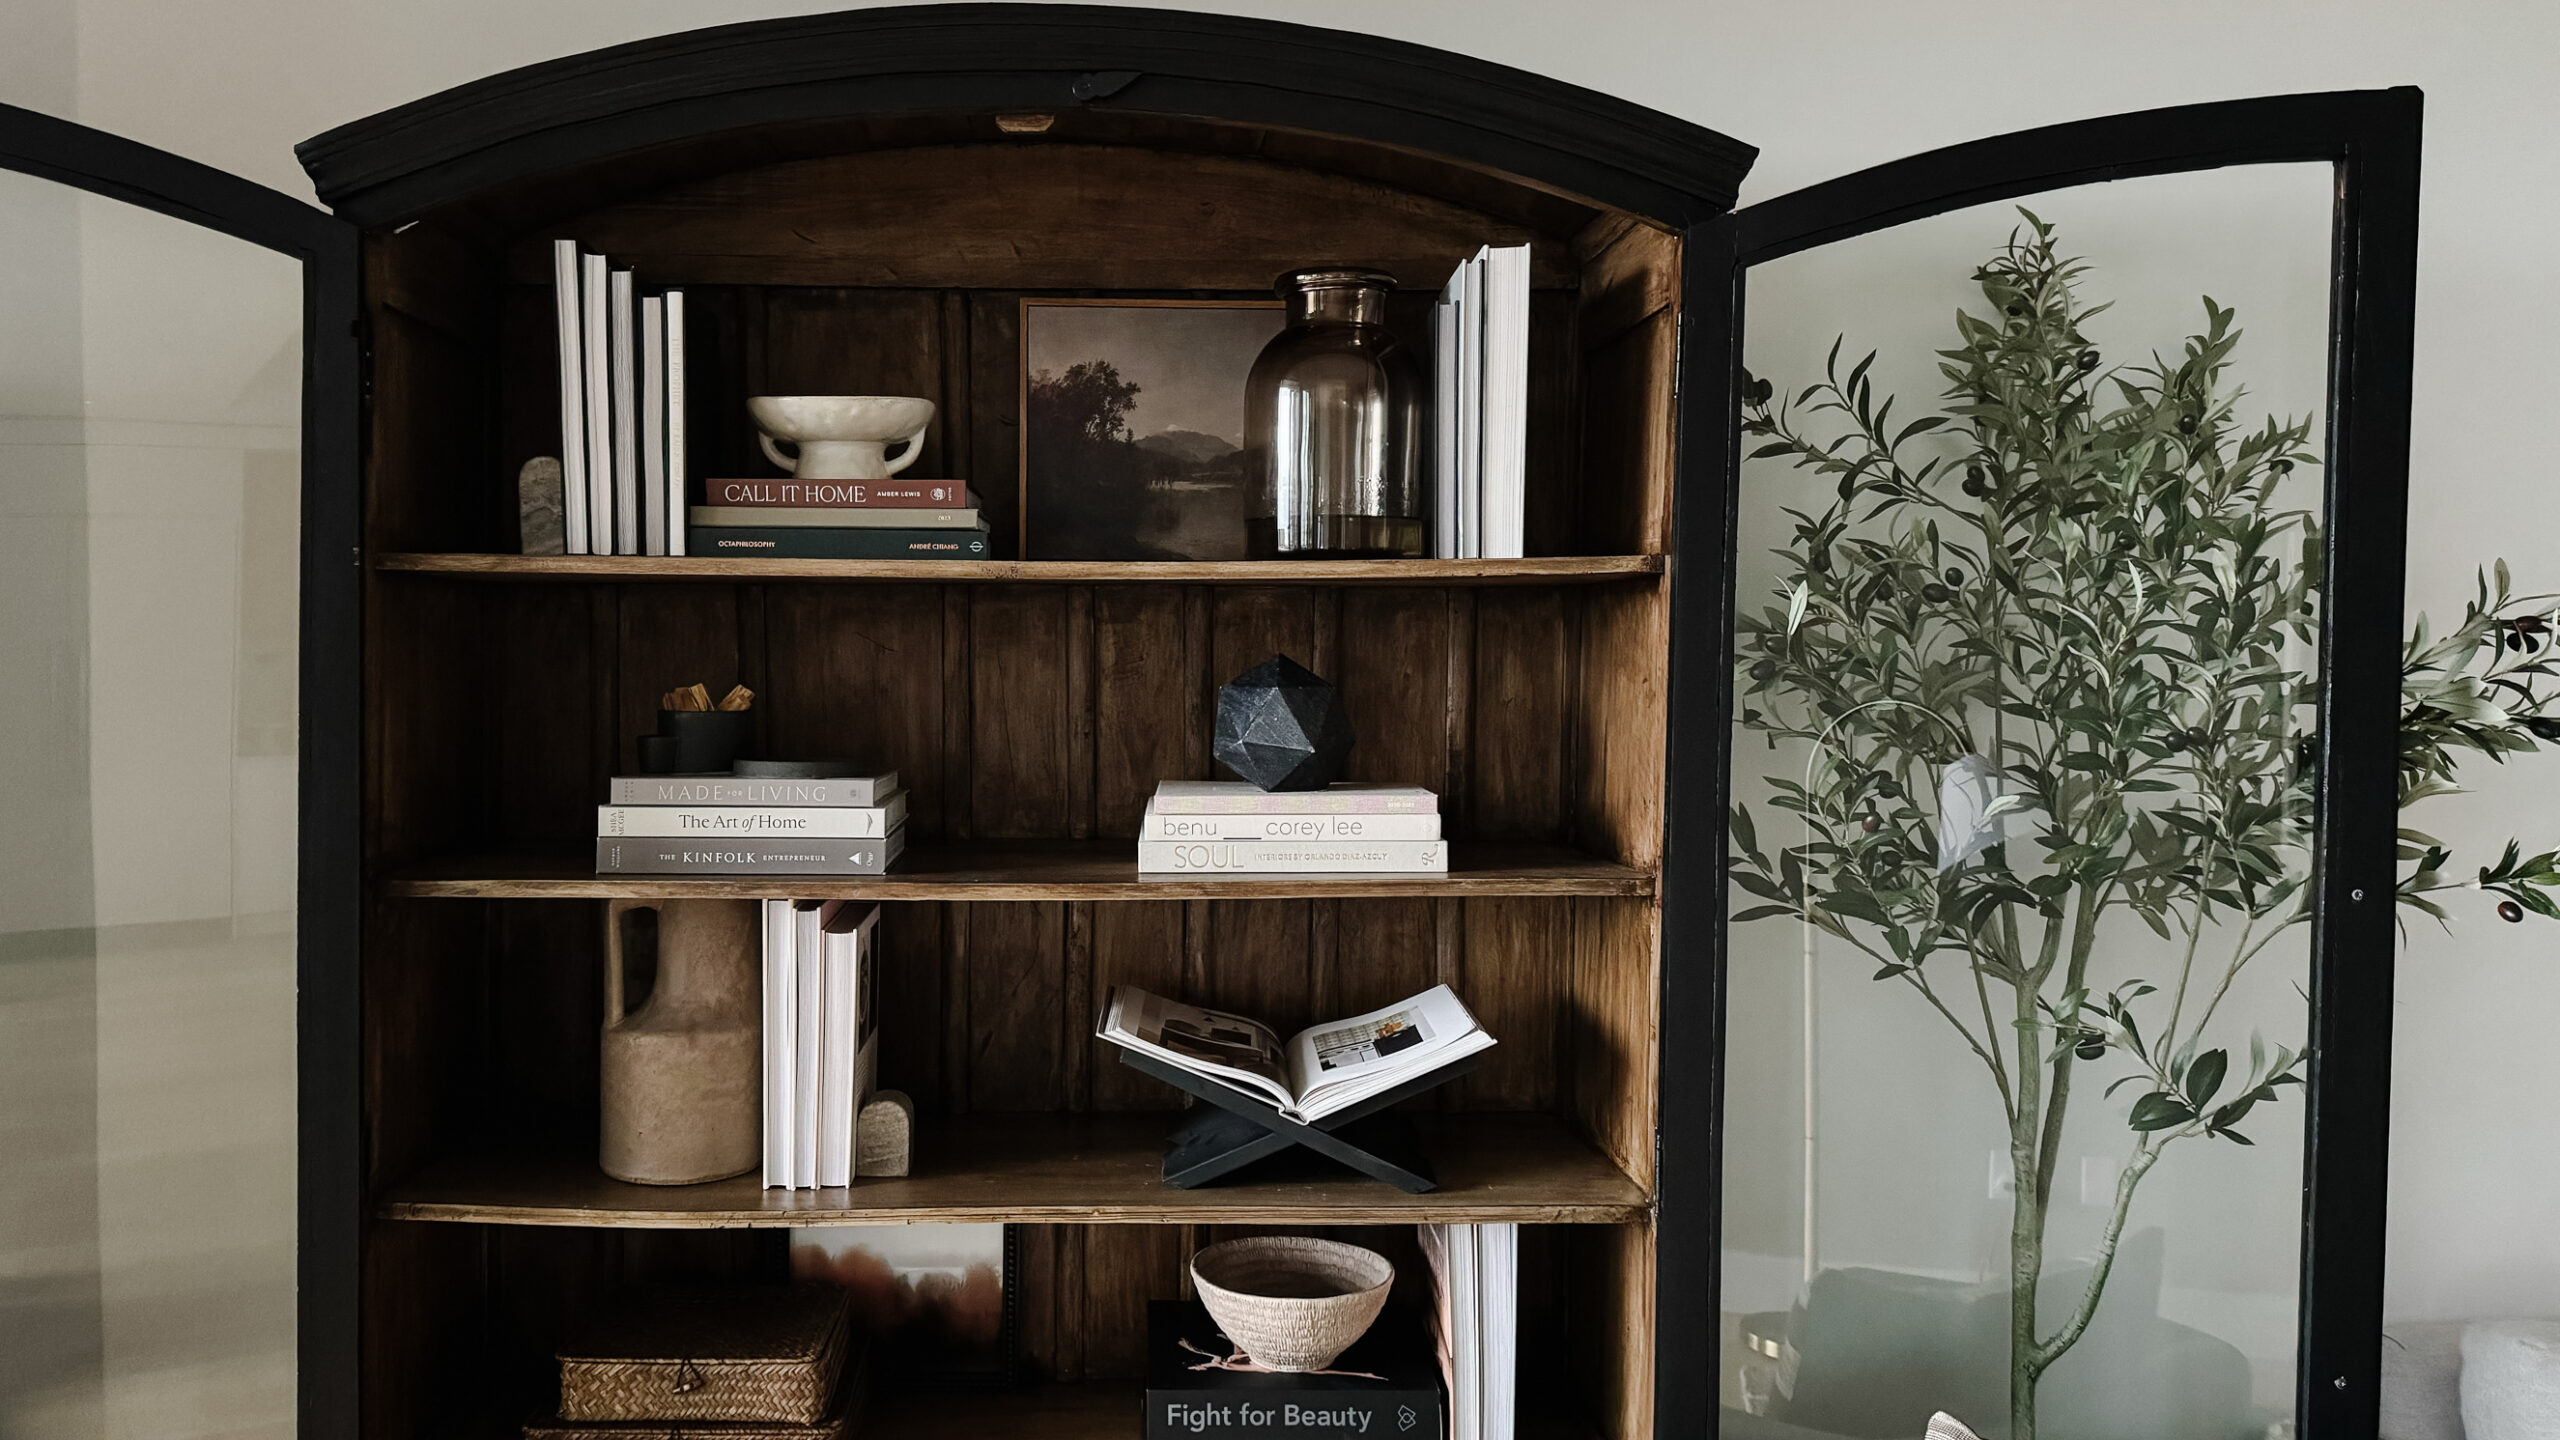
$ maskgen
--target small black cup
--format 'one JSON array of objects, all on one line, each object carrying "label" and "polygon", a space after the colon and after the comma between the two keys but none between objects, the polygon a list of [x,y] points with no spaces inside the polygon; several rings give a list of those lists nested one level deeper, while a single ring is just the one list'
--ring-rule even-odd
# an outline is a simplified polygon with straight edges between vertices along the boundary
[{"label": "small black cup", "polygon": [[[747,711],[674,711],[661,709],[658,716],[659,736],[641,738],[640,751],[643,767],[653,773],[726,773],[751,742],[752,714]],[[666,770],[655,769],[651,761],[671,762]]]}]

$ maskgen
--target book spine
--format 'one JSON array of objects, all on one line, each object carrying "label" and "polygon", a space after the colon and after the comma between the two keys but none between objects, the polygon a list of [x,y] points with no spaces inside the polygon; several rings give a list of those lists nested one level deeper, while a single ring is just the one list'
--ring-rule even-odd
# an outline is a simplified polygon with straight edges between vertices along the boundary
[{"label": "book spine", "polygon": [[586,435],[589,552],[606,556],[614,553],[613,497],[613,433],[609,358],[608,273],[606,258],[598,254],[580,255],[583,377]]},{"label": "book spine", "polygon": [[583,321],[580,293],[580,269],[577,242],[569,238],[554,241],[555,306],[559,357],[559,398],[565,553],[573,555],[589,553],[588,470],[586,446],[584,372],[582,355]]},{"label": "book spine", "polygon": [[1460,303],[1458,471],[1457,475],[1458,555],[1464,558],[1482,557],[1481,532],[1485,442],[1484,388],[1485,350],[1484,315],[1486,251],[1482,250],[1466,264],[1463,296]]},{"label": "book spine", "polygon": [[903,796],[887,807],[756,808],[604,805],[597,808],[599,837],[733,839],[880,839],[898,826],[906,816]]},{"label": "book spine", "polygon": [[627,806],[877,807],[898,790],[898,775],[894,771],[873,777],[784,780],[739,779],[722,776],[657,776],[613,777],[609,787],[609,804]]},{"label": "book spine", "polygon": [[1216,815],[1167,814],[1150,809],[1144,817],[1140,839],[1155,841],[1290,841],[1335,842],[1372,840],[1421,841],[1441,839],[1438,813],[1366,814],[1356,813],[1310,814],[1235,813]]},{"label": "book spine", "polygon": [[1525,464],[1529,306],[1529,246],[1503,246],[1490,249],[1486,265],[1486,350],[1484,438],[1485,451],[1480,554],[1490,558],[1519,558],[1525,554]]},{"label": "book spine", "polygon": [[1309,791],[1204,794],[1173,796],[1159,794],[1148,803],[1158,815],[1215,815],[1438,814],[1438,795],[1428,792],[1355,792]]},{"label": "book spine", "polygon": [[798,1032],[795,1044],[795,1184],[803,1189],[819,1185],[819,1144],[826,1016],[828,1007],[827,974],[821,925],[822,903],[814,901],[796,901],[793,908],[795,965],[798,983]]},{"label": "book spine", "polygon": [[1138,871],[1143,874],[1172,873],[1279,874],[1351,872],[1402,873],[1447,873],[1447,847],[1440,841],[1378,841],[1343,843],[1256,841],[1161,842],[1141,840],[1138,845]]},{"label": "book spine", "polygon": [[686,339],[684,291],[671,289],[664,294],[666,337],[666,420],[668,556],[686,555],[686,396],[685,373]]},{"label": "book spine", "polygon": [[980,528],[983,514],[976,507],[943,510],[912,508],[840,508],[693,506],[687,512],[690,521],[696,526],[949,529],[967,530]]},{"label": "book spine", "polygon": [[765,1188],[789,1188],[792,1184],[790,1145],[791,1121],[789,1076],[792,1072],[791,1040],[797,1026],[788,1001],[796,992],[791,967],[791,908],[788,900],[772,899],[762,902],[763,933],[762,1018],[763,1089],[762,1123],[763,1153],[762,1182]]},{"label": "book spine", "polygon": [[609,874],[875,875],[884,873],[902,849],[902,830],[883,840],[742,840],[692,841],[600,836],[597,842],[597,872]]},{"label": "book spine", "polygon": [[969,506],[965,483],[957,480],[887,481],[818,480],[712,479],[705,483],[705,504],[726,507],[765,508],[829,508],[943,509]]},{"label": "book spine", "polygon": [[1299,1389],[1272,1387],[1182,1389],[1149,1387],[1145,1393],[1148,1440],[1406,1440],[1441,1440],[1439,1393],[1435,1390],[1411,1388]]},{"label": "book spine", "polygon": [[638,448],[640,418],[637,403],[634,271],[620,268],[609,273],[610,333],[614,466],[615,554],[640,555],[642,526]]},{"label": "book spine", "polygon": [[694,554],[716,556],[757,556],[788,559],[985,559],[989,553],[985,528],[974,531],[859,528],[777,527],[710,527],[694,524],[690,538]]},{"label": "book spine", "polygon": [[640,335],[641,387],[639,427],[643,489],[643,553],[654,557],[667,555],[666,436],[665,430],[666,398],[664,335],[664,303],[661,297],[649,296],[640,299]]}]

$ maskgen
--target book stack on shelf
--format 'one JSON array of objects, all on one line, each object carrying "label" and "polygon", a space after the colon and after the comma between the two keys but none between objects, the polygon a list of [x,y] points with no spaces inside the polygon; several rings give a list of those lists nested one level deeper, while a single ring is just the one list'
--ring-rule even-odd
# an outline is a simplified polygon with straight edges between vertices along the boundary
[{"label": "book stack on shelf", "polygon": [[1524,557],[1528,383],[1530,246],[1484,247],[1452,275],[1435,310],[1434,445],[1431,477],[1435,553],[1443,558],[1519,558]]},{"label": "book stack on shelf", "polygon": [[1146,807],[1140,830],[1138,868],[1141,874],[1445,874],[1448,866],[1436,794],[1419,786],[1342,782],[1308,791],[1265,791],[1245,781],[1169,781],[1162,781]]},{"label": "book stack on shelf", "polygon": [[1443,1440],[1441,1392],[1430,1354],[1418,1343],[1404,1315],[1391,1312],[1326,1367],[1316,1372],[1277,1372],[1238,1362],[1230,1352],[1238,1349],[1197,1302],[1149,1301],[1147,1387],[1144,1395],[1146,1440]]},{"label": "book stack on shelf", "polygon": [[574,239],[553,241],[559,372],[563,528],[566,554],[680,556],[687,554],[685,530],[685,293],[678,288],[641,296],[633,269],[612,267],[606,256],[583,252]]},{"label": "book stack on shelf", "polygon": [[988,528],[978,497],[960,481],[896,477],[880,480],[706,480],[706,504],[689,512],[698,554],[813,559],[935,559],[978,560],[988,558]]},{"label": "book stack on shelf", "polygon": [[805,1189],[848,1185],[859,1169],[855,1122],[875,1089],[877,1060],[876,905],[844,901],[768,900],[763,903],[763,1185],[767,1188]]},{"label": "book stack on shelf", "polygon": [[599,806],[596,869],[600,874],[879,875],[904,851],[907,797],[894,770],[877,775],[782,779],[716,774],[658,775],[614,778],[609,802]]},{"label": "book stack on shelf", "polygon": [[1518,1225],[1510,1223],[1424,1225],[1418,1227],[1421,1246],[1432,1273],[1434,1289],[1432,1330],[1450,1402],[1448,1440],[1514,1440],[1516,1432]]}]

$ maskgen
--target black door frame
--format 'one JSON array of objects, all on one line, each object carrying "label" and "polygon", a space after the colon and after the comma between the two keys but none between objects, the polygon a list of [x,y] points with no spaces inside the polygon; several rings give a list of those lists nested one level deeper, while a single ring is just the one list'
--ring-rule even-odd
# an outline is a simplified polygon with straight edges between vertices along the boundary
[{"label": "black door frame", "polygon": [[356,1430],[362,1173],[359,934],[361,705],[358,246],[356,229],[299,200],[193,161],[37,112],[0,104],[0,166],[152,210],[293,257],[304,267],[297,896],[297,1430],[304,1435],[352,1435]]},{"label": "black door frame", "polygon": [[2332,163],[2338,178],[2332,261],[2324,631],[2320,647],[2322,763],[2317,791],[2297,1417],[2304,1440],[2368,1440],[2375,1434],[2381,1340],[2396,889],[2397,755],[2422,95],[2405,88],[2290,96],[2171,108],[2040,128],[1930,152],[1813,186],[1692,227],[1688,238],[1673,593],[1672,746],[1664,883],[1665,1036],[1712,1034],[1715,1043],[1663,1045],[1665,1122],[1708,1143],[1667,1146],[1660,1176],[1660,1273],[1697,1282],[1660,1293],[1657,1434],[1701,1437],[1715,1432],[1715,1381],[1694,1359],[1715,1353],[1719,1299],[1726,936],[1724,920],[1740,454],[1739,399],[1747,269],[1765,260],[1952,210],[2105,180],[2266,163]]}]

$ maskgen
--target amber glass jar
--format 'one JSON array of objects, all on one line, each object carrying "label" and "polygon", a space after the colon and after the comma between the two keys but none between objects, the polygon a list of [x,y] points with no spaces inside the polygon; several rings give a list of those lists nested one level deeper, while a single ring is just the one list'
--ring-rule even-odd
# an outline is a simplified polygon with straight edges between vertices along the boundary
[{"label": "amber glass jar", "polygon": [[1386,298],[1396,285],[1394,276],[1371,270],[1327,268],[1292,271],[1274,286],[1289,308],[1288,324],[1259,355],[1247,382],[1248,552],[1256,558],[1406,558],[1424,555],[1426,532],[1419,449],[1423,426],[1422,379],[1412,354],[1383,327]]}]

